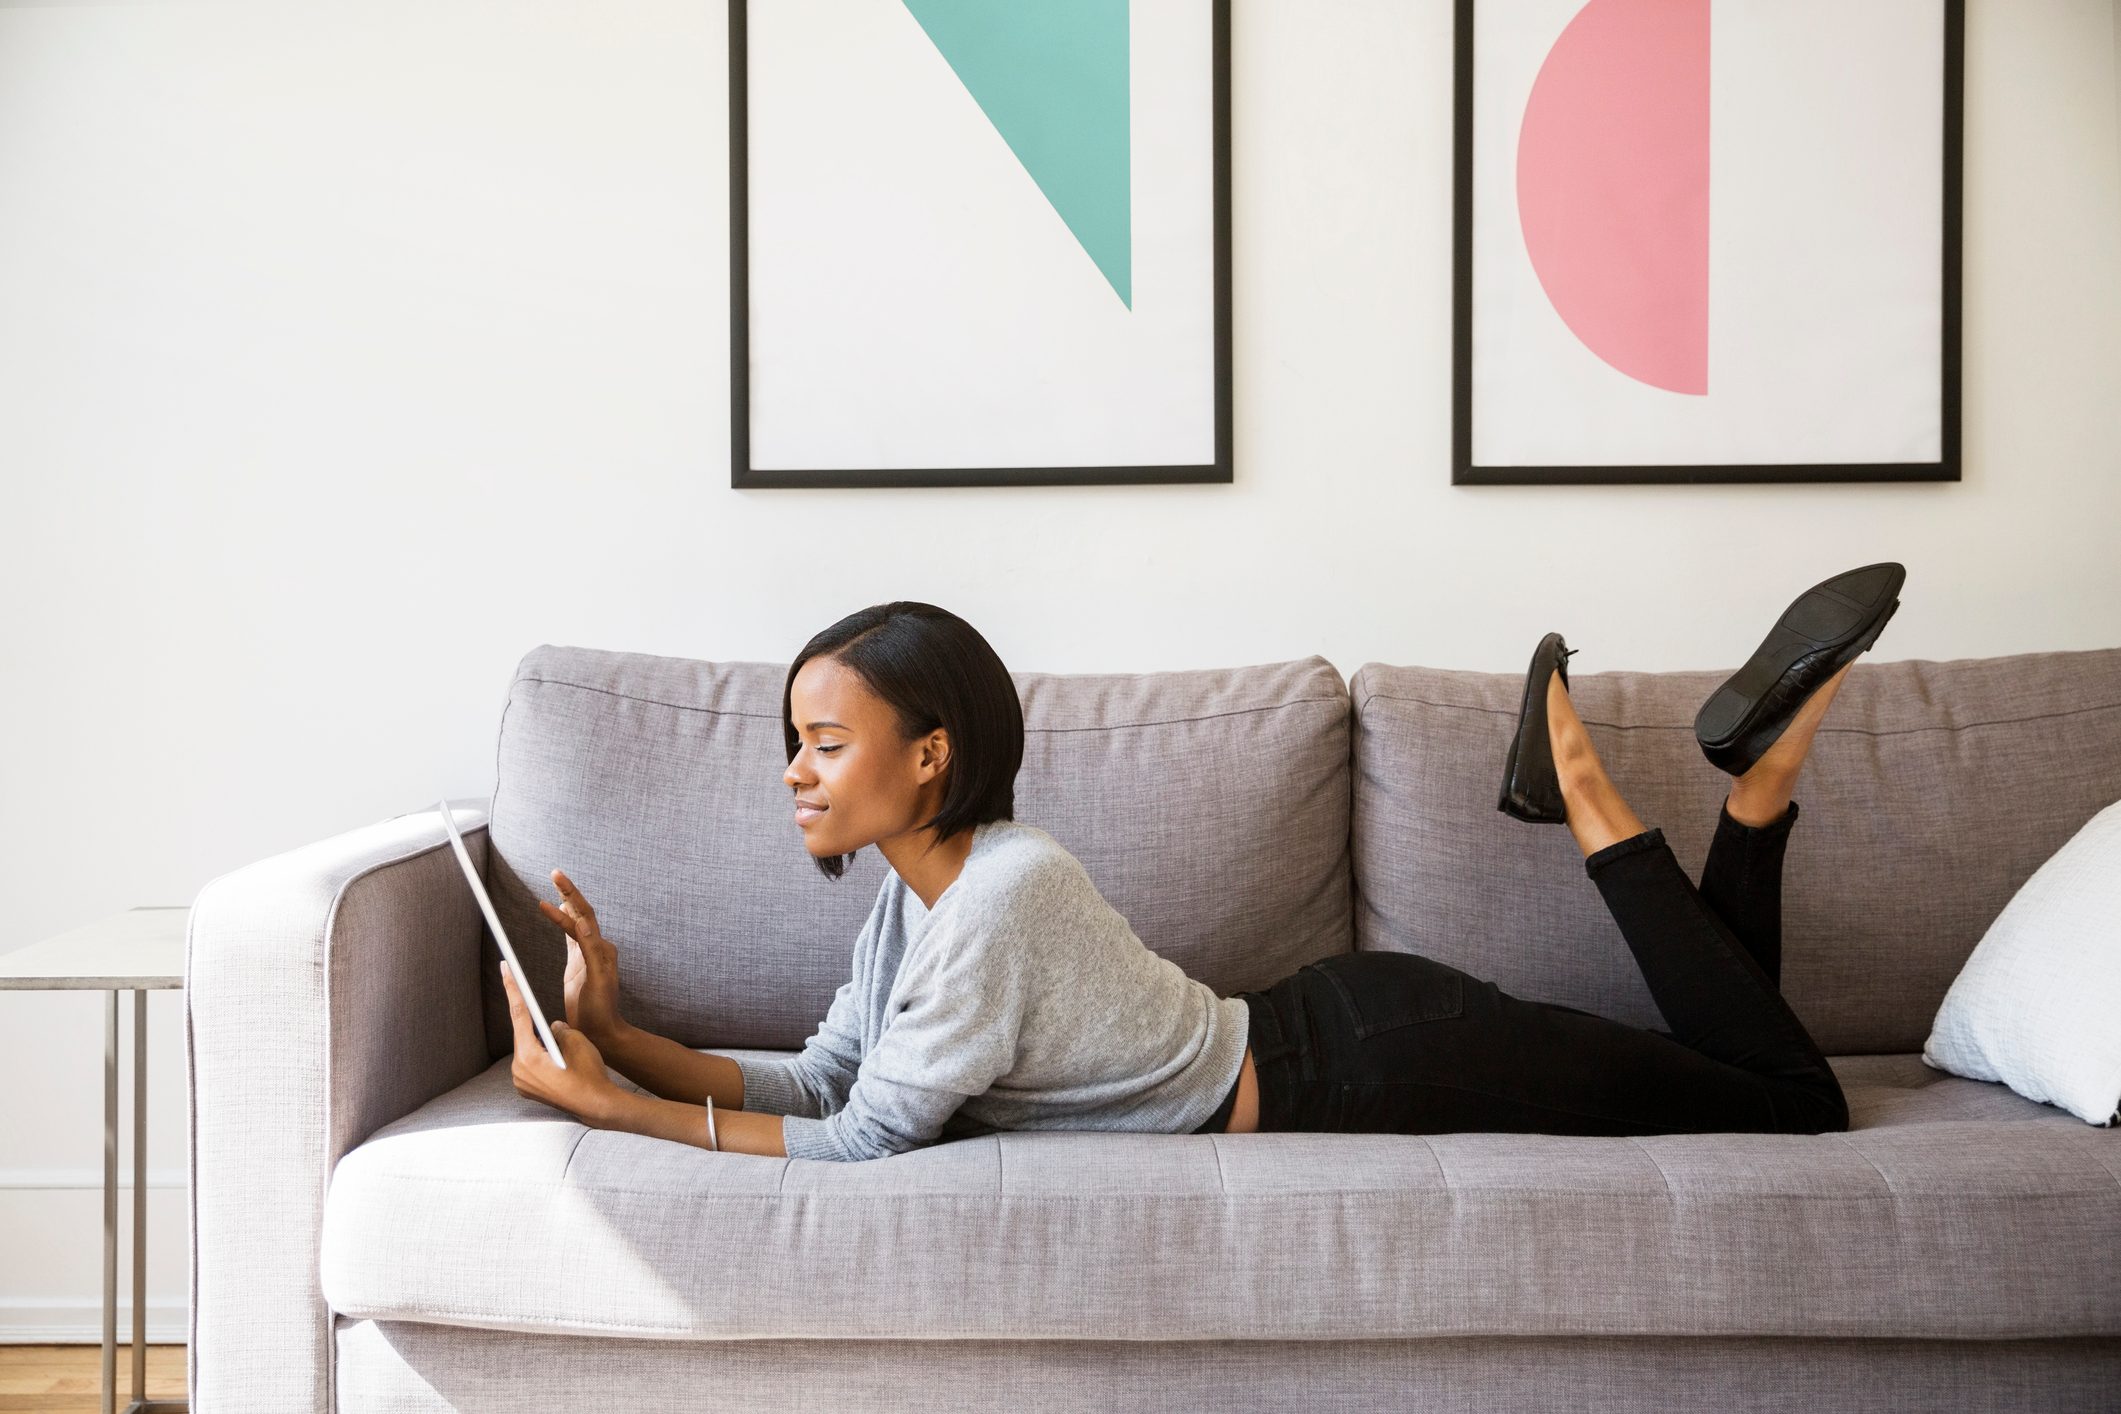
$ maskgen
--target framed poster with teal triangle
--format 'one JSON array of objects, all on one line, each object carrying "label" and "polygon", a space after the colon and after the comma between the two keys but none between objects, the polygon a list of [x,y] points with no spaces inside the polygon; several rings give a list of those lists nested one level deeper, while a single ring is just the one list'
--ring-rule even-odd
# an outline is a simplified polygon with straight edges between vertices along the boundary
[{"label": "framed poster with teal triangle", "polygon": [[729,19],[732,484],[735,488],[1232,482],[1228,0],[730,0]]}]

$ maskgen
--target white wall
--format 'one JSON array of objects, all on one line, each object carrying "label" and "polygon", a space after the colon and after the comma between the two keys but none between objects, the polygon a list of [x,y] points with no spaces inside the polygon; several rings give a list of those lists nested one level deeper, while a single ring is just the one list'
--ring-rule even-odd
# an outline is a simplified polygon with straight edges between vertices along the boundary
[{"label": "white wall", "polygon": [[[188,902],[208,879],[244,863],[448,795],[487,793],[501,697],[518,656],[543,640],[703,657],[786,661],[810,634],[855,607],[905,596],[956,609],[1018,669],[1135,671],[1327,656],[1347,675],[1369,659],[1517,671],[1541,631],[1565,630],[1587,670],[1734,665],[1794,590],[1848,563],[1900,558],[1910,579],[1879,659],[2121,645],[2121,45],[2111,0],[1971,0],[1967,89],[1964,482],[1945,485],[1453,489],[1450,485],[1450,0],[1236,0],[1233,37],[1236,480],[1232,486],[731,491],[727,474],[725,69],[721,3],[416,0],[331,7],[169,3],[0,5],[0,485],[7,497],[0,798],[9,948],[138,903]],[[100,994],[6,995],[0,1020],[0,1339],[95,1339],[100,1288]],[[181,999],[159,993],[151,1005],[152,1338],[182,1339],[186,1288]]]}]

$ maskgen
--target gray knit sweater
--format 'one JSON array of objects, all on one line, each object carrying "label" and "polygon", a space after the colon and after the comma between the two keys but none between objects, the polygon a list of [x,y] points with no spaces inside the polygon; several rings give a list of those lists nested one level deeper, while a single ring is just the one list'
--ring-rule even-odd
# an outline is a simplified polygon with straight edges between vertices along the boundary
[{"label": "gray knit sweater", "polygon": [[744,1110],[783,1115],[784,1146],[791,1157],[845,1162],[882,1157],[938,1141],[1015,1129],[1118,1130],[1189,1134],[1213,1112],[1237,1078],[1247,1044],[1248,1012],[1242,999],[1218,994],[1148,948],[1100,894],[1079,861],[1043,829],[1009,819],[977,825],[963,870],[929,910],[894,870],[887,875],[854,949],[852,978],[840,987],[823,1022],[795,1058],[736,1059],[744,1077]]}]

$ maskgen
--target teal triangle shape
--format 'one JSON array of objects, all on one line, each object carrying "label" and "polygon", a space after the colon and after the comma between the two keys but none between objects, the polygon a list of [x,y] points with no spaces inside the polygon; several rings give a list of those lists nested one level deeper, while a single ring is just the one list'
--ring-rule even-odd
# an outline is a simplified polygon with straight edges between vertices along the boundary
[{"label": "teal triangle shape", "polygon": [[1129,0],[904,0],[905,4],[1094,263],[1131,311],[1131,157]]}]

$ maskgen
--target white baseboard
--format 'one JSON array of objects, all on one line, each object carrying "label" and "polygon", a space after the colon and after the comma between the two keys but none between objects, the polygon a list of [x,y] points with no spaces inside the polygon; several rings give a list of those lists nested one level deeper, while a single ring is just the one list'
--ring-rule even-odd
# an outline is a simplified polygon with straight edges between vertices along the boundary
[{"label": "white baseboard", "polygon": [[[100,1346],[102,1333],[100,1277],[87,1298],[0,1298],[0,1345],[51,1344]],[[103,1189],[103,1171],[95,1166],[38,1167],[0,1167],[0,1193],[85,1191],[99,1196]],[[167,1300],[151,1292],[147,1304],[146,1336],[149,1344],[182,1344],[189,1339],[188,1293]],[[116,1336],[121,1371],[129,1368],[131,1332],[131,1250],[121,1235]],[[183,1190],[189,1187],[185,1168],[150,1168],[147,1175],[148,1190]],[[129,1164],[120,1169],[120,1234],[129,1233],[132,1214],[131,1169]],[[100,1226],[83,1229],[81,1242],[100,1245]],[[158,1212],[166,1200],[151,1200]]]},{"label": "white baseboard", "polygon": [[[0,1167],[0,1190],[56,1190],[91,1189],[100,1193],[105,1185],[101,1168],[81,1166],[40,1168],[20,1167]],[[187,1188],[188,1172],[183,1168],[165,1168],[149,1167],[147,1174],[147,1189]],[[120,1192],[130,1192],[132,1185],[132,1167],[128,1162],[119,1169],[117,1186]]]},{"label": "white baseboard", "polygon": [[[94,1301],[0,1301],[0,1345],[55,1344],[100,1346],[102,1338],[102,1309],[100,1295]],[[151,1298],[147,1305],[146,1340],[153,1345],[184,1344],[190,1335],[187,1299],[164,1301]],[[122,1289],[117,1309],[116,1340],[121,1382],[129,1369],[132,1320],[127,1291]]]}]

